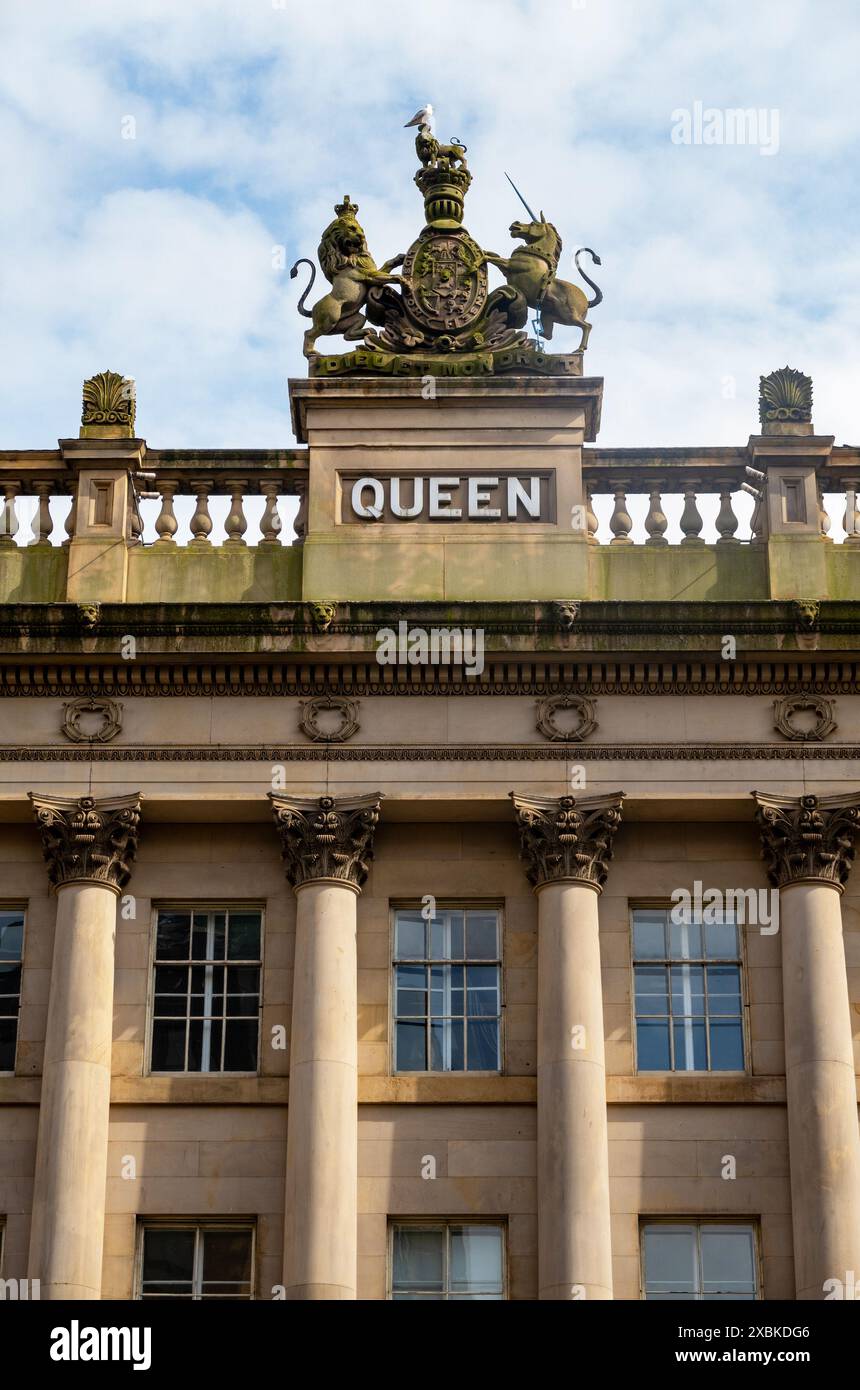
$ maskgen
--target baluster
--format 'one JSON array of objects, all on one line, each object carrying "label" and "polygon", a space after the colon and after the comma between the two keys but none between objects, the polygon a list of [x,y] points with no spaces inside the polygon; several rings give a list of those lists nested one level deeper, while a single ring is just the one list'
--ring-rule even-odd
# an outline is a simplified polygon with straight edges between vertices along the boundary
[{"label": "baluster", "polygon": [[272,545],[280,544],[279,534],[282,528],[282,524],[277,504],[279,483],[275,480],[260,482],[260,492],[265,496],[266,501],[261,523],[262,537],[261,544]]},{"label": "baluster", "polygon": [[860,545],[860,509],[858,509],[858,493],[860,493],[860,479],[854,478],[844,479],[844,484],[846,488],[846,505],[843,520],[843,525],[846,532],[845,544],[852,545]]},{"label": "baluster", "polygon": [[173,545],[175,534],[178,528],[178,523],[173,510],[174,498],[179,486],[178,481],[164,481],[158,480],[158,487],[162,496],[162,504],[160,513],[155,524],[155,528],[158,535],[158,544]]},{"label": "baluster", "polygon": [[668,520],[662,509],[662,501],[661,490],[659,486],[655,486],[650,489],[649,502],[649,509],[645,521],[645,528],[648,535],[646,546],[667,546],[668,542],[664,534],[668,525]]},{"label": "baluster", "polygon": [[598,544],[597,534],[599,526],[598,518],[593,508],[592,491],[592,486],[586,483],[585,496],[586,517],[587,529],[587,539],[590,544]]},{"label": "baluster", "polygon": [[734,484],[734,479],[720,479],[716,481],[719,489],[720,506],[716,520],[716,528],[719,534],[718,544],[740,544],[735,535],[738,528],[738,518],[734,512],[731,495]]},{"label": "baluster", "polygon": [[295,484],[295,493],[300,499],[298,511],[293,524],[295,533],[294,545],[299,546],[303,545],[305,539],[307,527],[308,497],[308,484],[305,478]]},{"label": "baluster", "polygon": [[4,498],[4,503],[0,519],[0,545],[7,546],[15,546],[15,537],[19,528],[15,499],[20,494],[20,485],[16,482],[8,482],[3,484]]},{"label": "baluster", "polygon": [[682,545],[700,545],[704,544],[700,534],[703,527],[703,519],[698,510],[696,496],[697,480],[693,479],[686,483],[684,487],[684,506],[680,522],[681,529],[683,533]]},{"label": "baluster", "polygon": [[195,480],[194,487],[196,502],[195,510],[190,523],[193,540],[189,544],[199,547],[206,547],[211,548],[210,534],[213,528],[209,507],[209,498],[214,484],[212,480]]},{"label": "baluster", "polygon": [[226,545],[237,546],[245,546],[244,536],[247,526],[243,505],[244,494],[247,489],[247,482],[243,480],[237,481],[225,481],[225,485],[231,490],[231,501],[230,510],[225,523],[227,535]]},{"label": "baluster", "polygon": [[40,546],[50,546],[50,537],[53,526],[49,505],[51,490],[51,484],[46,482],[38,482],[33,485],[38,501],[38,507],[35,526],[36,536],[30,544]]},{"label": "baluster", "polygon": [[613,534],[612,545],[629,545],[633,543],[630,539],[629,533],[632,528],[632,518],[627,510],[626,483],[620,482],[615,485],[614,497],[615,505],[610,521],[610,528]]},{"label": "baluster", "polygon": [[829,543],[833,544],[833,538],[829,535],[832,525],[832,520],[824,505],[824,501],[823,484],[821,478],[816,478],[820,523],[822,539]]},{"label": "baluster", "polygon": [[62,548],[68,548],[75,535],[75,517],[77,502],[77,487],[73,483],[69,488],[69,495],[71,499],[71,505],[64,521],[65,538],[62,543]]}]

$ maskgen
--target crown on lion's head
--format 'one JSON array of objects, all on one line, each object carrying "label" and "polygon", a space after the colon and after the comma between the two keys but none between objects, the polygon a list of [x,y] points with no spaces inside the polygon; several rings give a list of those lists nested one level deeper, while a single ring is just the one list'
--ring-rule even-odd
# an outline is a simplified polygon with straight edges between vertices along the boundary
[{"label": "crown on lion's head", "polygon": [[318,258],[324,274],[330,280],[347,266],[362,269],[376,269],[375,264],[369,253],[364,232],[354,216],[359,209],[346,195],[343,202],[335,207],[336,217],[323,232],[318,251]]}]

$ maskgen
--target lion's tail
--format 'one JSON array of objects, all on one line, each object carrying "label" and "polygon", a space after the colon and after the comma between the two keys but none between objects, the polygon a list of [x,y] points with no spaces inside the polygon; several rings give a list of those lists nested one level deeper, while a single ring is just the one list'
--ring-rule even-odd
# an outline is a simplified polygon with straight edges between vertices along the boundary
[{"label": "lion's tail", "polygon": [[298,267],[302,264],[309,265],[311,274],[307,285],[299,300],[297,307],[299,312],[305,317],[312,318],[312,312],[304,308],[305,301],[312,288],[315,281],[316,272],[316,268],[312,261],[306,258],[299,258],[290,270],[290,278],[296,278],[298,271]]},{"label": "lion's tail", "polygon": [[575,261],[576,267],[583,280],[595,291],[595,296],[588,301],[588,307],[592,308],[599,304],[603,298],[603,293],[597,285],[581,267],[579,258],[582,254],[587,252],[591,257],[594,264],[598,266],[602,264],[601,258],[590,248],[585,247],[578,250],[575,255]]}]

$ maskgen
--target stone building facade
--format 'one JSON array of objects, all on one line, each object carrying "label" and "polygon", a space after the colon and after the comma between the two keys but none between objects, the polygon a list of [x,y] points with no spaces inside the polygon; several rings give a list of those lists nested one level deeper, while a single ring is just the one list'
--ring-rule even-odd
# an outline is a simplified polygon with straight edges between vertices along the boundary
[{"label": "stone building facade", "polygon": [[[810,418],[770,419],[739,448],[607,450],[596,447],[603,382],[581,375],[581,356],[571,369],[440,378],[431,397],[421,379],[368,370],[291,382],[297,446],[283,451],[148,448],[119,377],[94,378],[80,434],[44,451],[0,452],[5,507],[0,545],[0,861],[0,1277],[39,1280],[41,1298],[836,1298],[860,1263],[860,1147],[856,1094],[860,1038],[860,876],[851,868],[860,807],[858,451],[814,432]],[[846,539],[834,544],[822,497],[846,496]],[[155,543],[142,543],[140,493],[158,497]],[[300,497],[295,542],[283,543],[280,498]],[[210,497],[230,498],[223,543],[213,545]],[[755,494],[751,537],[737,538],[742,485]],[[61,496],[73,498],[64,540],[60,538]]]}]

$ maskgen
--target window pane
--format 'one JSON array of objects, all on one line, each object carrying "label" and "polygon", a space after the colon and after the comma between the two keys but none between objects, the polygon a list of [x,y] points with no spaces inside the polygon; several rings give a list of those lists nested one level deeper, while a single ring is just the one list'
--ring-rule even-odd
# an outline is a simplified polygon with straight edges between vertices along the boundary
[{"label": "window pane", "polygon": [[732,1020],[723,1019],[710,1021],[711,1070],[743,1071],[744,1066],[743,1028],[740,1019]]},{"label": "window pane", "polygon": [[652,1022],[639,1020],[637,1024],[637,1063],[640,1070],[666,1071],[671,1069],[671,1062],[669,1038],[669,1021]]},{"label": "window pane", "polygon": [[502,1232],[500,1228],[488,1225],[472,1225],[468,1226],[451,1226],[450,1231],[450,1259],[449,1288],[452,1293],[466,1293],[501,1294],[503,1286],[502,1250]]},{"label": "window pane", "polygon": [[192,1292],[195,1234],[193,1230],[175,1230],[147,1229],[144,1234],[143,1269],[144,1290],[149,1286],[153,1292]]},{"label": "window pane", "polygon": [[417,959],[425,959],[425,923],[418,912],[398,912],[396,920],[396,931],[395,954],[398,959],[410,958]]},{"label": "window pane", "polygon": [[227,958],[232,959],[257,960],[260,956],[261,916],[260,912],[230,912],[229,917]]},{"label": "window pane", "polygon": [[184,1069],[185,1036],[186,1028],[185,1022],[177,1022],[156,1020],[153,1025],[152,1048],[152,1071],[180,1071]]},{"label": "window pane", "polygon": [[670,936],[670,949],[672,958],[685,960],[701,958],[703,953],[702,932],[701,922],[679,923],[673,923],[670,918],[669,928]]},{"label": "window pane", "polygon": [[707,1058],[705,1026],[704,1022],[690,1021],[674,1023],[674,1046],[675,1050],[674,1069],[680,1071],[707,1070]]},{"label": "window pane", "polygon": [[252,1021],[230,1021],[225,1025],[224,1071],[248,1071],[253,1072],[257,1070],[257,1052],[258,1024],[256,1019]]},{"label": "window pane", "polygon": [[466,921],[466,957],[470,959],[496,959],[498,955],[498,920],[495,914],[469,912]]},{"label": "window pane", "polygon": [[422,1071],[427,1069],[426,1046],[426,1028],[423,1022],[412,1023],[398,1022],[396,1026],[396,1066],[398,1070],[409,1071]]},{"label": "window pane", "polygon": [[23,928],[24,922],[23,913],[16,911],[0,912],[0,961],[21,960],[23,945]]},{"label": "window pane", "polygon": [[736,966],[721,965],[707,967],[707,979],[710,1014],[741,1014],[741,1005],[740,969]]},{"label": "window pane", "polygon": [[498,1047],[498,1022],[493,1021],[468,1021],[467,1026],[467,1062],[469,1071],[486,1071],[497,1070],[499,1066]]},{"label": "window pane", "polygon": [[697,1291],[696,1276],[696,1240],[694,1227],[656,1226],[646,1227],[644,1231],[644,1253],[646,1296],[686,1294],[691,1297]]},{"label": "window pane", "polygon": [[158,920],[156,953],[159,960],[189,960],[191,918],[189,912],[160,912]]},{"label": "window pane", "polygon": [[732,1228],[716,1226],[702,1226],[701,1237],[701,1247],[703,1290],[707,1294],[721,1293],[731,1295],[756,1291],[753,1231],[749,1228]]},{"label": "window pane", "polygon": [[430,959],[437,960],[449,958],[448,934],[446,918],[443,914],[429,921],[429,953]]},{"label": "window pane", "polygon": [[661,965],[657,966],[636,965],[634,970],[635,980],[636,1008],[637,1016],[648,1015],[669,1015],[668,977],[667,967]]},{"label": "window pane", "polygon": [[700,1017],[705,1015],[704,979],[704,967],[696,965],[677,965],[671,967],[672,1003],[673,1014],[686,1016],[691,1015]]},{"label": "window pane", "polygon": [[461,960],[465,958],[466,952],[465,941],[464,918],[465,914],[461,911],[453,911],[448,914],[450,921],[450,955],[452,960]]},{"label": "window pane", "polygon": [[203,1238],[203,1291],[214,1292],[213,1285],[219,1284],[245,1285],[249,1290],[251,1279],[251,1233],[247,1231],[210,1231],[205,1232]]},{"label": "window pane", "polygon": [[15,1060],[17,1029],[17,1019],[3,1018],[0,1022],[0,1071],[9,1072],[14,1070]]},{"label": "window pane", "polygon": [[633,936],[634,940],[634,955],[636,959],[655,959],[666,958],[665,912],[659,911],[637,910],[634,914]]},{"label": "window pane", "polygon": [[444,1291],[444,1249],[445,1233],[443,1229],[427,1229],[402,1226],[395,1228],[393,1239],[393,1283],[396,1288],[425,1292]]},{"label": "window pane", "polygon": [[718,924],[707,924],[704,929],[705,941],[705,954],[711,958],[736,958],[739,954],[737,927],[732,921]]}]

